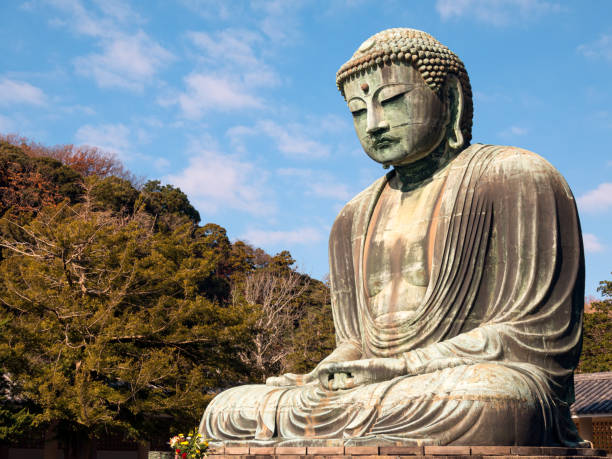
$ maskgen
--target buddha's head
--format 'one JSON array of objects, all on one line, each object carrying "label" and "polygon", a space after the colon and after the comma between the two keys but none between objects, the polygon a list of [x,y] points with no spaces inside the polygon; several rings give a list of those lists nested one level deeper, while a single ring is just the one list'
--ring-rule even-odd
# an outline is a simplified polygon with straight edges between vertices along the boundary
[{"label": "buddha's head", "polygon": [[463,64],[456,55],[430,35],[414,29],[397,28],[385,30],[371,37],[363,43],[348,62],[341,67],[337,74],[337,86],[345,98],[353,115],[356,132],[365,151],[374,160],[386,166],[400,166],[412,163],[429,155],[435,151],[439,154],[459,151],[470,144],[471,137],[472,115],[473,111],[470,82]]}]

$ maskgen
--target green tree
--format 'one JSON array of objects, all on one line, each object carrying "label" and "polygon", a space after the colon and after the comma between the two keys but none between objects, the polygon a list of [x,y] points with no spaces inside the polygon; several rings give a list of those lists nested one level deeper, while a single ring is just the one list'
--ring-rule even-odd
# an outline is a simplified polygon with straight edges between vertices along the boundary
[{"label": "green tree", "polygon": [[[161,185],[161,182],[157,180],[151,180],[144,185],[141,191],[138,205],[144,205],[147,212],[160,217],[171,215],[175,218],[178,216],[183,216],[187,218],[192,222],[196,224],[200,222],[200,216],[198,212],[190,203],[186,195],[180,189],[170,185]],[[172,226],[172,223],[164,219],[165,225]]]},{"label": "green tree", "polygon": [[608,371],[612,370],[612,281],[605,280],[600,282],[598,290],[602,295],[603,299],[599,301],[593,301],[591,305],[593,312],[584,314],[583,331],[583,345],[581,357],[577,371],[582,373],[586,373]]},{"label": "green tree", "polygon": [[145,439],[172,426],[179,428],[193,427],[207,403],[220,389],[290,371],[307,372],[333,348],[333,330],[327,285],[298,272],[288,250],[273,256],[242,241],[230,242],[225,229],[211,222],[199,227],[200,215],[180,189],[151,180],[141,187],[116,157],[93,148],[76,148],[70,145],[49,148],[19,137],[0,136],[0,225],[0,373],[0,444],[40,430],[54,431],[68,447],[66,458],[85,454],[92,438],[113,431],[135,439]]},{"label": "green tree", "polygon": [[129,181],[115,176],[111,176],[100,179],[96,177],[90,177],[86,182],[89,189],[89,196],[100,210],[111,210],[117,212],[132,213],[136,202],[139,196],[139,192],[132,185]]},{"label": "green tree", "polygon": [[189,222],[168,231],[156,231],[153,216],[141,210],[131,215],[96,210],[89,196],[81,204],[44,207],[32,221],[24,225],[11,221],[4,224],[17,227],[18,238],[3,237],[0,243],[6,257],[0,264],[0,323],[5,323],[6,330],[0,337],[0,371],[13,381],[15,394],[35,406],[32,423],[41,428],[53,424],[70,447],[69,456],[74,456],[88,444],[88,439],[114,430],[136,439],[145,439],[164,429],[170,418],[177,426],[192,427],[215,390],[244,380],[247,370],[236,356],[246,345],[252,325],[253,312],[247,303],[224,306],[211,299],[203,287],[216,272],[217,255],[206,234]]}]

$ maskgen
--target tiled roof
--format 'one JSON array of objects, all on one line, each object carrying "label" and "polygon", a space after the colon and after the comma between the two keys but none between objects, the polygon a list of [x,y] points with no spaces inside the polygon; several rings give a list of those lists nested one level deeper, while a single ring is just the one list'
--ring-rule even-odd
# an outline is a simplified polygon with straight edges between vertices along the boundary
[{"label": "tiled roof", "polygon": [[571,407],[571,412],[575,415],[598,414],[608,414],[612,415],[612,371],[608,372],[577,374],[574,375],[575,389],[575,402]]}]

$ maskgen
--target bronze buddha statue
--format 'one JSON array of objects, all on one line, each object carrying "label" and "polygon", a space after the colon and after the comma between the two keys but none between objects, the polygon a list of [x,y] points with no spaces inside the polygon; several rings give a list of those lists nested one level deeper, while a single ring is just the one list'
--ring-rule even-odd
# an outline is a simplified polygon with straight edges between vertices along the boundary
[{"label": "bronze buddha statue", "polygon": [[348,103],[361,144],[371,159],[393,169],[350,201],[340,212],[331,231],[329,246],[332,305],[337,348],[310,373],[269,378],[266,384],[236,387],[220,393],[207,407],[199,429],[204,436],[219,441],[251,441],[261,444],[301,445],[336,440],[344,444],[487,445],[584,445],[570,417],[569,406],[573,400],[573,372],[580,354],[584,282],[584,261],[580,227],[574,199],[566,182],[548,162],[531,152],[514,147],[471,144],[472,106],[470,82],[460,59],[427,33],[411,29],[388,29],[366,40],[337,74],[338,87]]}]

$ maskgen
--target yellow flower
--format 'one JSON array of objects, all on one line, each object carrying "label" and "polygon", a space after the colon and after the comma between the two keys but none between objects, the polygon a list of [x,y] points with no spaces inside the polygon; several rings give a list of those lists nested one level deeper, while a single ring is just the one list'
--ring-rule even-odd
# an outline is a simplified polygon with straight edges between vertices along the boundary
[{"label": "yellow flower", "polygon": [[190,443],[188,441],[184,441],[179,444],[183,445],[187,445]]}]

